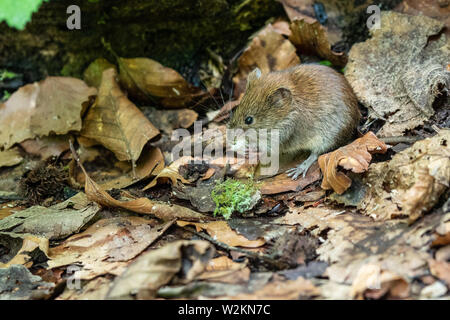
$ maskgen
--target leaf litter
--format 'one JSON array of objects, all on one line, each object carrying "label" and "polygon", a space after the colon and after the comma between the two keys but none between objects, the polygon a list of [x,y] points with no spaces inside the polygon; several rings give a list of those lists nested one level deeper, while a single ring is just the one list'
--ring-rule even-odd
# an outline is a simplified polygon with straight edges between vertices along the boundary
[{"label": "leaf litter", "polygon": [[[103,58],[96,59],[85,71],[83,80],[55,76],[21,88],[0,106],[0,147],[1,171],[12,174],[0,187],[11,194],[11,182],[24,179],[35,165],[45,169],[55,162],[70,178],[56,181],[64,197],[56,200],[40,189],[47,185],[41,175],[32,176],[44,197],[33,207],[13,198],[0,206],[9,213],[0,216],[0,277],[25,280],[20,286],[6,281],[0,291],[0,295],[9,299],[47,299],[74,267],[76,276],[84,280],[78,290],[67,288],[56,299],[320,299],[399,299],[448,297],[450,244],[449,188],[450,156],[448,150],[449,130],[441,127],[448,99],[448,44],[441,15],[429,8],[427,16],[409,16],[393,12],[382,12],[382,29],[373,31],[369,39],[352,46],[349,52],[339,49],[342,42],[348,41],[348,20],[342,18],[349,14],[356,18],[366,4],[345,6],[324,0],[326,11],[319,15],[310,1],[282,0],[290,22],[277,18],[252,37],[237,60],[236,70],[229,72],[222,61],[214,70],[201,70],[202,78],[212,77],[204,90],[188,82],[180,73],[148,58],[122,58],[115,55],[117,66]],[[189,156],[170,161],[170,134],[180,128],[192,131],[194,121],[203,120],[209,130],[225,130],[224,122],[244,91],[248,74],[257,66],[264,72],[284,69],[311,59],[325,62],[337,68],[345,67],[345,74],[363,106],[367,109],[362,136],[349,144],[322,156],[304,178],[294,181],[281,172],[271,177],[258,177],[256,167],[242,164],[227,155],[217,159],[197,159]],[[258,191],[254,203],[243,210],[230,210],[228,220],[212,215],[217,208],[212,192],[217,184],[235,181],[245,184],[252,175]],[[208,95],[211,103],[226,69],[235,90],[221,111],[207,114],[198,107]],[[406,0],[396,11],[416,13]],[[20,111],[24,122],[10,122]],[[69,139],[76,142],[68,154]],[[425,133],[423,137],[413,137],[416,132]]]}]

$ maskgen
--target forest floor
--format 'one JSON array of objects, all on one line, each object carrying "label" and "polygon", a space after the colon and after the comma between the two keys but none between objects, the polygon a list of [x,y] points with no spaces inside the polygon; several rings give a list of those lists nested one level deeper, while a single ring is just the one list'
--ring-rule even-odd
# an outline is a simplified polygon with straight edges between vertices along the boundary
[{"label": "forest floor", "polygon": [[[0,104],[0,290],[0,299],[345,299],[449,299],[450,282],[450,54],[448,9],[432,1],[418,1],[420,8],[404,0],[396,10],[381,12],[379,28],[372,28],[368,39],[340,52],[334,44],[344,41],[341,30],[332,23],[336,12],[328,12],[329,25],[324,26],[300,6],[306,1],[283,0],[289,20],[276,19],[253,35],[239,57],[227,64],[213,51],[209,63],[200,69],[203,87],[192,86],[178,72],[148,58],[121,58],[111,62],[99,57],[85,70],[83,79],[53,76],[19,88]],[[301,63],[321,63],[343,73],[357,95],[362,115],[358,138],[349,144],[320,157],[305,176],[294,181],[284,173],[287,164],[271,177],[260,176],[261,167],[220,153],[227,120],[244,94],[249,73],[257,66],[264,73],[288,68]],[[183,141],[186,150],[201,148],[203,157],[185,155],[173,161],[172,154],[182,141],[171,138],[178,133],[189,134]],[[0,72],[0,82],[14,81],[14,73]],[[206,150],[215,145],[216,155],[208,158]]]}]

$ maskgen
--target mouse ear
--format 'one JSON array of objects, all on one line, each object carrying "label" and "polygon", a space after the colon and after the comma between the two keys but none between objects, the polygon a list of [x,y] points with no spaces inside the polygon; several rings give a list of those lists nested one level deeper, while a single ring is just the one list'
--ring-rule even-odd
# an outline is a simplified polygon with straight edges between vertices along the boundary
[{"label": "mouse ear", "polygon": [[287,103],[290,103],[292,98],[292,94],[290,90],[289,89],[284,87],[281,87],[277,89],[269,96],[269,103],[272,105],[277,106],[281,106]]},{"label": "mouse ear", "polygon": [[260,78],[262,73],[260,69],[256,67],[248,76],[247,79],[247,88],[248,88],[252,81],[253,81]]}]

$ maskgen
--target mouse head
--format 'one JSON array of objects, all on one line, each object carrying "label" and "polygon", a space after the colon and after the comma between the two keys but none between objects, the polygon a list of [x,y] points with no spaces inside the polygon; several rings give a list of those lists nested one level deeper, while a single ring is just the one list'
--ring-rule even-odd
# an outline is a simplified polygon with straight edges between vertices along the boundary
[{"label": "mouse head", "polygon": [[245,130],[250,129],[270,129],[279,128],[292,109],[290,108],[292,101],[292,94],[285,82],[283,76],[279,73],[271,73],[262,75],[260,69],[256,68],[249,75],[247,79],[247,86],[246,91],[240,103],[233,112],[231,119],[227,127],[233,129],[240,128]]}]

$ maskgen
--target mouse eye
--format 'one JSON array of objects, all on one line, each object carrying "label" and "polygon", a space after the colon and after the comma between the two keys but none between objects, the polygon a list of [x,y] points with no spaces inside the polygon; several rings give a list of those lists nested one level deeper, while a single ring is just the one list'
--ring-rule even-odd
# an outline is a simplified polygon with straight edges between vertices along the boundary
[{"label": "mouse eye", "polygon": [[246,125],[250,125],[252,124],[254,119],[253,118],[252,116],[249,116],[245,118],[245,123]]}]

